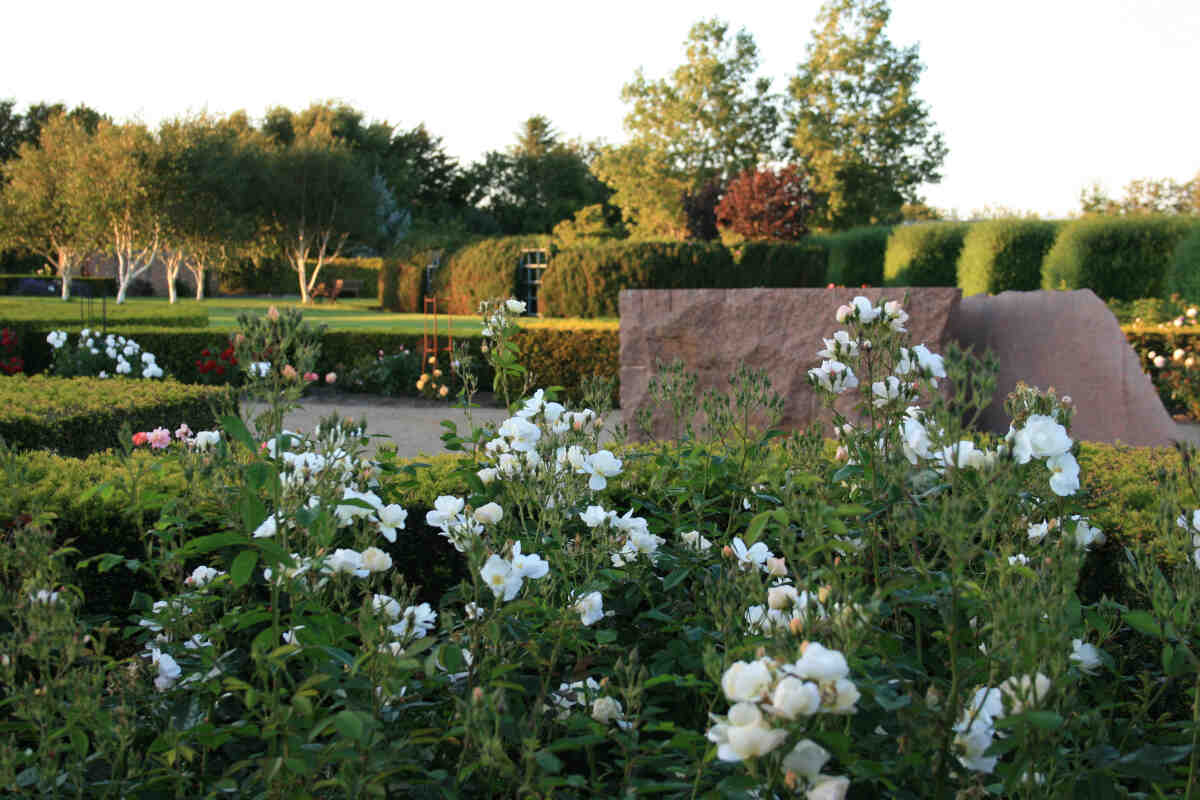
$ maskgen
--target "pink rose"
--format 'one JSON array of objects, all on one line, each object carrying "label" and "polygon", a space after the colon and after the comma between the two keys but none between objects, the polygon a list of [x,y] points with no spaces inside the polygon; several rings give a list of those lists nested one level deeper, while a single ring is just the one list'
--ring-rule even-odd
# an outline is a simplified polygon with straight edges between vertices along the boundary
[{"label": "pink rose", "polygon": [[147,444],[147,434],[144,432],[138,432],[132,435],[132,441],[134,446],[141,446]]},{"label": "pink rose", "polygon": [[312,371],[304,373],[303,377],[306,382],[313,382],[319,380],[319,375]]},{"label": "pink rose", "polygon": [[171,439],[171,435],[170,431],[163,427],[159,427],[147,434],[147,440],[151,447],[155,449],[164,449],[169,446]]},{"label": "pink rose", "polygon": [[331,371],[326,374],[325,379],[326,384],[334,384],[337,379],[337,374]]}]

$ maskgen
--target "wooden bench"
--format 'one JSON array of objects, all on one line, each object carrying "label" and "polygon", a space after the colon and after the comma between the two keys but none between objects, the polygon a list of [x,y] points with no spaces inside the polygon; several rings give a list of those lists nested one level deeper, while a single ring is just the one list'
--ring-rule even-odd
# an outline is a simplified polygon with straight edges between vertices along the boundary
[{"label": "wooden bench", "polygon": [[324,282],[317,285],[311,293],[312,299],[327,298],[334,303],[339,296],[348,296],[361,297],[365,282],[361,279],[344,279],[338,278],[331,286]]}]

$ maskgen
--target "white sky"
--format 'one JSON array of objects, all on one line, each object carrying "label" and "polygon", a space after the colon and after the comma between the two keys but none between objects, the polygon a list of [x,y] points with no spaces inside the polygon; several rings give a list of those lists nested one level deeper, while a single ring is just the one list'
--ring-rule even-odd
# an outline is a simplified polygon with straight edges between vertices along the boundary
[{"label": "white sky", "polygon": [[[651,79],[664,76],[684,60],[683,41],[695,20],[715,15],[754,34],[762,59],[762,70],[782,92],[804,54],[820,1],[613,0],[598,5],[567,2],[330,2],[260,0],[57,2],[17,3],[3,12],[7,33],[0,55],[0,98],[16,99],[19,111],[32,102],[85,103],[120,120],[137,118],[150,123],[200,108],[223,113],[243,108],[256,117],[274,104],[300,109],[317,99],[343,100],[375,119],[408,128],[422,121],[463,164],[511,144],[522,119],[543,113],[566,138],[624,140],[621,88],[641,65]],[[1200,171],[1200,103],[1196,102],[1200,59],[1200,0],[893,0],[889,36],[897,47],[917,43],[926,70],[916,92],[927,102],[949,148],[941,184],[924,187],[928,203],[963,213],[989,205],[1061,216],[1078,208],[1079,190],[1096,179],[1115,195],[1134,177],[1190,179]]]}]

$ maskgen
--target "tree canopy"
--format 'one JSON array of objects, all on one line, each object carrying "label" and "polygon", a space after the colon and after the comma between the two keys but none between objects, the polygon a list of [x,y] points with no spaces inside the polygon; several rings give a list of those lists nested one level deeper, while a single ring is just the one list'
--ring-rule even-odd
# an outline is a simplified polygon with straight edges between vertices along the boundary
[{"label": "tree canopy", "polygon": [[928,106],[916,97],[915,88],[923,68],[916,45],[898,49],[885,34],[891,11],[886,0],[826,0],[820,11],[807,58],[790,84],[789,114],[794,133],[790,144],[796,157],[806,165],[819,200],[817,223],[835,229],[900,220],[903,205],[920,201],[917,190],[921,184],[938,182],[947,150],[940,132],[936,131]]}]

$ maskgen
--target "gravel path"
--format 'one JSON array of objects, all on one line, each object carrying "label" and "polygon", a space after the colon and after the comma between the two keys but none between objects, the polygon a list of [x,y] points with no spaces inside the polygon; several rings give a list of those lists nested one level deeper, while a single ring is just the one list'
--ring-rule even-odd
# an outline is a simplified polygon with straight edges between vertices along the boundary
[{"label": "gravel path", "polygon": [[[303,398],[301,407],[286,417],[285,424],[289,429],[304,432],[311,431],[319,420],[335,412],[355,420],[366,416],[368,434],[383,434],[390,438],[373,440],[373,447],[382,442],[393,442],[401,458],[436,455],[445,452],[440,436],[447,430],[440,424],[444,420],[452,420],[457,424],[460,434],[469,432],[465,411],[447,403],[411,398],[399,398],[336,392],[322,392]],[[471,410],[476,426],[488,422],[499,423],[509,416],[505,409],[487,405]],[[1178,438],[1200,446],[1200,424],[1192,422],[1177,422]],[[255,411],[251,405],[247,410],[251,417]],[[490,404],[490,395],[480,398]]]}]

